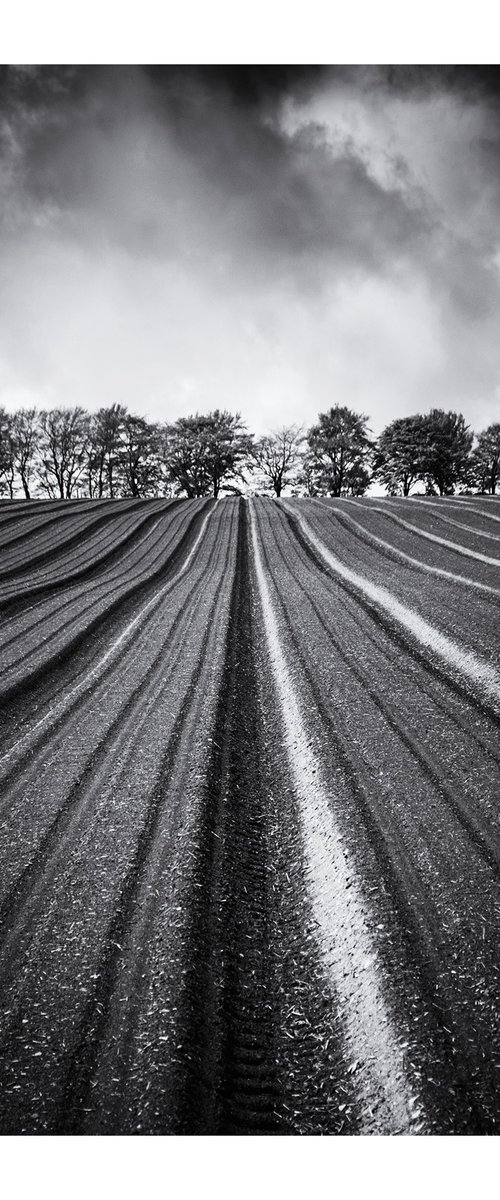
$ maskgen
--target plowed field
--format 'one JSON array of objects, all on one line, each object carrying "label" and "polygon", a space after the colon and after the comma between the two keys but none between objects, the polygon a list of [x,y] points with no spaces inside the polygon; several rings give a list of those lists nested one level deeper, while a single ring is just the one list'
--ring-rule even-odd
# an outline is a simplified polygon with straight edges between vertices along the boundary
[{"label": "plowed field", "polygon": [[0,1132],[8,1134],[496,1134],[500,1127],[500,502],[492,500],[256,500],[201,501],[3,502],[0,508]]}]

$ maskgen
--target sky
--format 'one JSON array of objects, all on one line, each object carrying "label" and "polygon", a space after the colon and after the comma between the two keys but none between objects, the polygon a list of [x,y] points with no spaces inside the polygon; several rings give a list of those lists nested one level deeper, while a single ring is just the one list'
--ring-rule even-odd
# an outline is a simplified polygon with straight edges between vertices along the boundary
[{"label": "sky", "polygon": [[221,408],[237,411],[258,435],[292,422],[309,427],[320,413],[339,402],[367,415],[374,435],[394,418],[436,407],[461,411],[476,432],[500,417],[500,87],[496,68],[440,67],[43,67],[3,68],[0,80],[0,403],[7,408],[80,404],[90,410],[118,402],[155,420],[172,421],[181,415]]}]

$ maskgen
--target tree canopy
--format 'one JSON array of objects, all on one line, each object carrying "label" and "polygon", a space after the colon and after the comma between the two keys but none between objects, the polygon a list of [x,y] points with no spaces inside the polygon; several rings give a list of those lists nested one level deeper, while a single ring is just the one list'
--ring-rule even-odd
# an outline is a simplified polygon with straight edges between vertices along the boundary
[{"label": "tree canopy", "polygon": [[367,432],[367,418],[344,406],[337,405],[324,413],[320,413],[316,424],[309,429],[307,436],[308,449],[307,466],[310,478],[310,486],[315,490],[337,497],[349,494],[362,494],[368,487],[370,478],[368,469],[372,444]]},{"label": "tree canopy", "polygon": [[425,479],[428,491],[433,492],[436,488],[440,495],[452,494],[457,483],[465,483],[469,482],[470,453],[473,441],[473,435],[461,414],[433,408],[429,414],[424,415],[421,419],[421,477]]},{"label": "tree canopy", "polygon": [[472,454],[472,474],[476,485],[480,491],[495,494],[500,475],[500,423],[494,423],[479,434],[477,446]]},{"label": "tree canopy", "polygon": [[251,469],[250,457],[253,449],[253,439],[243,422],[239,413],[233,414],[226,411],[215,410],[205,415],[196,414],[190,417],[182,417],[166,430],[166,453],[169,475],[179,491],[190,497],[201,497],[211,494],[217,500],[222,484],[228,490],[236,490],[235,481],[245,481],[244,468]]},{"label": "tree canopy", "polygon": [[373,481],[382,484],[390,495],[408,496],[418,484],[430,494],[448,495],[466,489],[495,494],[500,476],[500,423],[493,423],[475,437],[460,413],[436,409],[391,421],[374,441],[368,434],[367,417],[345,406],[336,405],[320,414],[306,434],[294,424],[254,439],[239,413],[220,410],[181,417],[173,423],[153,422],[117,403],[90,413],[80,406],[46,410],[20,409],[12,413],[0,406],[0,495],[68,499],[78,497],[101,498],[171,496],[203,497],[244,491],[249,484],[280,497],[287,487],[299,495],[362,496]]},{"label": "tree canopy", "polygon": [[373,476],[382,482],[390,495],[399,495],[408,496],[413,485],[421,476],[422,465],[421,461],[423,417],[416,415],[394,420],[384,429],[377,442],[373,462]]}]

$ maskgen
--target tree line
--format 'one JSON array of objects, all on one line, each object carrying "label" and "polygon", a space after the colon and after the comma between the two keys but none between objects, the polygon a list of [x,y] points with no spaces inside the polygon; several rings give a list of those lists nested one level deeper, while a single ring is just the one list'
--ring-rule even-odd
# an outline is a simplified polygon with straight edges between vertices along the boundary
[{"label": "tree line", "polygon": [[495,494],[500,474],[500,423],[492,424],[476,436],[460,414],[439,409],[391,421],[376,440],[370,436],[367,417],[339,404],[322,413],[308,430],[291,424],[258,439],[251,434],[239,414],[222,410],[182,417],[173,423],[152,422],[117,403],[91,414],[81,407],[61,407],[48,410],[20,409],[12,414],[0,407],[0,496],[61,499],[174,496],[203,497],[252,489],[280,496],[285,488],[297,495],[361,496],[374,481],[384,486],[389,495],[409,496],[414,486],[428,494],[450,495],[458,490]]}]

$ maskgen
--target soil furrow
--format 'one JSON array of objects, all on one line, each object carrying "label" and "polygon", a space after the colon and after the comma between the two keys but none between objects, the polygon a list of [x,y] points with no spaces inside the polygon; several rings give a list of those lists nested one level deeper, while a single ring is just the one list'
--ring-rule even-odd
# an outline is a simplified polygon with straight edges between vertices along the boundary
[{"label": "soil furrow", "polygon": [[[308,706],[314,728],[324,727],[319,740],[339,762],[348,784],[348,790],[361,817],[370,844],[378,861],[380,875],[391,898],[392,913],[391,922],[397,921],[405,943],[406,970],[417,974],[417,987],[427,1012],[435,1013],[434,1025],[426,1016],[427,1030],[420,1051],[433,1040],[440,1048],[434,1052],[440,1064],[440,1088],[433,1098],[433,1104],[443,1106],[443,1094],[451,1096],[449,1118],[455,1131],[466,1126],[468,1131],[491,1132],[495,1130],[495,1094],[498,1083],[498,1070],[494,1060],[494,1040],[489,1044],[488,1028],[477,1029],[471,1043],[467,1014],[461,1012],[443,968],[447,961],[455,976],[450,947],[438,913],[433,909],[427,889],[404,844],[371,771],[365,769],[357,745],[355,755],[348,736],[342,730],[342,721],[334,715],[308,662],[301,630],[290,618],[287,600],[280,594],[283,616],[293,646],[295,662],[300,665],[302,677],[307,682]],[[271,578],[276,562],[276,551],[266,561],[264,536],[264,555]],[[396,979],[394,962],[387,961],[389,979]],[[404,1022],[404,1003],[399,999],[399,1021]],[[407,983],[407,995],[413,996],[412,984]],[[344,818],[347,823],[349,807],[345,808]],[[440,1117],[444,1123],[447,1118],[444,1110]],[[304,590],[304,599],[310,600],[308,593]]]},{"label": "soil furrow", "polygon": [[[0,510],[5,578],[0,636],[3,669],[0,858],[0,1132],[34,1134],[490,1134],[498,1132],[500,1057],[500,836],[498,830],[500,667],[495,637],[497,611],[488,504],[411,502],[239,500],[33,503]],[[438,535],[443,521],[463,533],[456,543]]]},{"label": "soil furrow", "polygon": [[[106,599],[101,604],[99,594],[102,585],[96,583],[95,588],[98,593],[95,603],[96,613],[89,620],[89,603],[56,628],[53,633],[44,639],[42,660],[34,666],[32,651],[23,656],[19,656],[10,669],[13,680],[9,681],[8,670],[3,672],[3,680],[0,690],[0,703],[10,705],[14,699],[25,696],[37,683],[50,681],[53,688],[57,676],[79,649],[97,629],[101,636],[111,618],[114,624],[118,613],[125,614],[130,608],[131,602],[135,605],[140,604],[154,587],[174,573],[180,560],[189,550],[189,545],[199,530],[204,518],[202,510],[191,517],[167,558],[161,550],[154,560],[139,573],[139,577],[132,583],[126,583],[119,589],[112,585],[109,590],[112,600]],[[19,665],[28,661],[29,665],[19,679]],[[51,642],[61,641],[61,634],[65,635],[61,645],[51,646]]]}]

